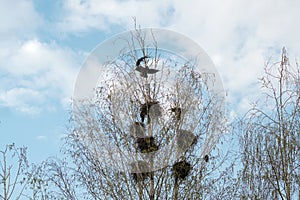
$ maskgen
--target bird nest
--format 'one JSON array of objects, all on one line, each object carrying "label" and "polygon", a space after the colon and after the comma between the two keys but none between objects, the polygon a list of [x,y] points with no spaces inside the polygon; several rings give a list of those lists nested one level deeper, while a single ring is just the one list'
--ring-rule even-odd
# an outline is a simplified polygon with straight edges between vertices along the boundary
[{"label": "bird nest", "polygon": [[155,140],[154,137],[150,136],[145,136],[147,137],[140,138],[136,138],[136,140],[137,148],[139,149],[141,153],[149,153],[157,151],[160,148],[155,144]]},{"label": "bird nest", "polygon": [[191,164],[185,161],[182,161],[175,163],[172,168],[173,175],[177,178],[184,179],[188,176],[192,168]]},{"label": "bird nest", "polygon": [[131,173],[133,180],[137,181],[136,182],[140,181],[144,181],[146,179],[150,176],[149,168],[149,164],[147,162],[138,160],[140,161],[132,162],[131,165]]},{"label": "bird nest", "polygon": [[144,122],[146,116],[149,122],[151,117],[154,118],[158,117],[162,115],[161,108],[158,101],[149,101],[151,102],[147,102],[141,105],[140,109],[140,113],[141,121]]}]

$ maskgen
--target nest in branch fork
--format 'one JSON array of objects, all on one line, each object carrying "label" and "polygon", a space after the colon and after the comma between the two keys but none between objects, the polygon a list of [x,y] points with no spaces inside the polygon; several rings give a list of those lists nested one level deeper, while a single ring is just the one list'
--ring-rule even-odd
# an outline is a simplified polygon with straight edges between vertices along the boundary
[{"label": "nest in branch fork", "polygon": [[185,161],[181,161],[176,163],[172,166],[172,170],[173,174],[175,177],[176,178],[185,179],[189,174],[192,168],[191,164],[187,162],[184,160]]},{"label": "nest in branch fork", "polygon": [[139,160],[140,161],[132,162],[131,165],[131,173],[132,177],[136,182],[140,181],[144,181],[146,179],[150,176],[149,168],[149,164],[147,162]]},{"label": "nest in branch fork", "polygon": [[147,136],[140,138],[136,138],[136,141],[135,141],[137,145],[137,147],[140,151],[142,153],[149,153],[157,151],[160,148],[155,144],[155,140],[153,136]]},{"label": "nest in branch fork", "polygon": [[144,122],[146,115],[148,120],[149,121],[151,120],[148,118],[152,117],[153,118],[158,117],[162,115],[161,110],[161,108],[158,101],[149,101],[151,102],[147,102],[141,105],[140,109],[140,113],[141,121]]}]

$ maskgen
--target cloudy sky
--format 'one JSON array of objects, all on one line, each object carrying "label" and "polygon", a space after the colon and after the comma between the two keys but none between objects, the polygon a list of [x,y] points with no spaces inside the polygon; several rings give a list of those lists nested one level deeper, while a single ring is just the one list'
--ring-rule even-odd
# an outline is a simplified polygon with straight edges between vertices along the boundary
[{"label": "cloudy sky", "polygon": [[0,0],[0,150],[7,144],[14,142],[19,146],[27,146],[29,151],[29,158],[34,162],[59,153],[60,139],[65,133],[70,110],[70,105],[76,77],[82,64],[91,51],[100,43],[116,34],[133,28],[133,17],[137,18],[137,23],[144,27],[165,28],[185,35],[195,41],[206,51],[213,61],[222,78],[224,87],[228,93],[228,104],[232,106],[236,113],[242,112],[248,107],[252,97],[259,88],[256,84],[257,80],[261,75],[265,62],[271,59],[277,61],[280,57],[280,52],[283,46],[287,48],[291,61],[300,57],[300,11],[300,1],[296,0],[226,0],[222,1],[214,0],[191,0],[185,1],[177,0],[29,0]]}]

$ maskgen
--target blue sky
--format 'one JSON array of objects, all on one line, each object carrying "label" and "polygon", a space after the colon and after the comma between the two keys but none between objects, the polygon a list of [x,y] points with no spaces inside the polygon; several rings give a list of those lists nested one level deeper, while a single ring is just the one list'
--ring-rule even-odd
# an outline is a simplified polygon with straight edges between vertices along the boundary
[{"label": "blue sky", "polygon": [[3,149],[5,144],[14,142],[19,146],[27,146],[30,160],[35,162],[58,154],[61,143],[60,138],[66,133],[72,95],[76,78],[82,64],[91,51],[100,43],[117,33],[134,28],[133,17],[136,17],[138,24],[144,27],[164,28],[181,33],[189,37],[203,47],[214,62],[223,80],[223,84],[228,93],[228,104],[234,106],[229,115],[234,116],[245,111],[259,89],[256,83],[262,72],[265,62],[270,58],[279,59],[280,50],[285,45],[292,60],[300,57],[300,14],[297,10],[300,6],[300,0],[265,0],[261,1],[231,0],[217,1],[191,0],[187,1],[177,0],[70,0],[0,0],[0,148]]}]

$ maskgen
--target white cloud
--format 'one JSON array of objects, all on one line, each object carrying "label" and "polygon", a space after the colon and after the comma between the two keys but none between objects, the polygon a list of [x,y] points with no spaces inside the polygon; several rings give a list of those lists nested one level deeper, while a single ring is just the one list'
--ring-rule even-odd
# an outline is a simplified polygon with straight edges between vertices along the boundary
[{"label": "white cloud", "polygon": [[[14,88],[7,91],[0,91],[0,105],[2,106],[15,108],[16,110],[24,113],[33,114],[39,113],[41,111],[40,107],[45,100],[45,98],[38,92],[34,90],[27,88]],[[35,104],[37,105],[32,105]]]},{"label": "white cloud", "polygon": [[4,0],[0,0],[0,35],[8,35],[6,36],[17,35],[22,36],[22,35],[30,33],[32,30],[36,29],[41,22],[42,21],[37,12],[35,11],[33,2],[30,0],[10,0],[8,1]]},{"label": "white cloud", "polygon": [[295,0],[279,1],[266,0],[264,1],[248,1],[244,0],[240,1],[230,0],[226,0],[221,2],[216,0],[208,1],[189,1],[189,3],[179,0],[175,0],[173,5],[175,10],[175,19],[170,27],[174,30],[179,31],[191,37],[206,49],[208,53],[215,62],[217,68],[223,78],[224,86],[229,94],[229,101],[240,110],[244,110],[249,107],[248,99],[254,100],[253,96],[257,94],[260,88],[257,83],[263,72],[264,63],[271,56],[280,59],[280,51],[282,46],[286,46],[291,55],[300,57],[300,42],[299,38],[300,28],[299,23],[300,13],[297,11],[300,6],[300,2]]},{"label": "white cloud", "polygon": [[74,84],[79,65],[78,60],[75,55],[71,50],[62,48],[54,44],[49,44],[43,43],[35,39],[36,40],[29,40],[20,44],[19,46],[11,47],[6,47],[8,50],[5,57],[1,59],[0,64],[2,72],[7,74],[0,82],[2,83],[0,103],[2,106],[13,107],[20,111],[28,113],[37,113],[44,109],[50,109],[56,103],[67,104],[67,99],[71,99]]},{"label": "white cloud", "polygon": [[130,0],[126,1],[110,0],[104,0],[100,2],[97,0],[89,0],[85,1],[75,0],[66,0],[64,4],[65,14],[64,18],[58,23],[60,28],[65,31],[73,33],[79,31],[87,31],[95,29],[100,30],[108,30],[115,25],[119,25],[128,28],[133,28],[133,17],[136,17],[138,22],[142,23],[143,26],[159,26],[162,24],[167,24],[171,20],[172,12],[172,5],[171,1],[161,1],[157,0],[151,1],[140,1]]},{"label": "white cloud", "polygon": [[60,46],[54,42],[43,43],[39,38],[39,30],[45,28],[49,23],[43,24],[45,21],[35,9],[35,6],[32,0],[16,0],[6,1],[0,0],[0,71],[1,75],[0,84],[0,106],[9,107],[24,113],[36,114],[45,110],[53,110],[59,104],[70,105],[69,101],[72,96],[73,87],[81,59],[78,57],[80,53],[75,53],[70,49]]}]

